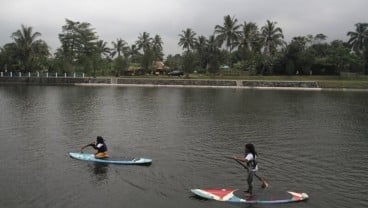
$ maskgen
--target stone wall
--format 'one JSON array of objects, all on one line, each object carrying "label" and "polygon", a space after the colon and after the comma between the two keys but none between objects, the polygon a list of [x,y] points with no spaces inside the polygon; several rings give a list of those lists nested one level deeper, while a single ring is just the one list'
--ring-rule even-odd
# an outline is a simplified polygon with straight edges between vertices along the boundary
[{"label": "stone wall", "polygon": [[130,85],[141,85],[174,86],[194,86],[217,87],[228,87],[251,88],[262,87],[295,88],[318,88],[317,82],[311,81],[262,81],[240,80],[208,80],[186,79],[147,79],[125,78],[80,78],[48,77],[0,77],[0,84],[21,84],[56,85],[64,85],[87,84],[97,84]]},{"label": "stone wall", "polygon": [[318,88],[318,84],[314,81],[242,81],[242,85],[248,87],[280,87],[299,88]]},{"label": "stone wall", "polygon": [[191,86],[189,85],[196,86],[237,86],[237,85],[236,81],[230,80],[204,80],[184,79],[118,79],[116,84],[125,84],[146,85],[186,85]]}]

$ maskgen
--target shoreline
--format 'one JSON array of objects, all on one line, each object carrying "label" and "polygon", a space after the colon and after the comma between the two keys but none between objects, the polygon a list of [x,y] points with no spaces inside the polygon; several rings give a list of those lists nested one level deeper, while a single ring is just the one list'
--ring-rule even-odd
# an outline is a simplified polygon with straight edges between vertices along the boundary
[{"label": "shoreline", "polygon": [[75,86],[92,87],[132,87],[153,88],[189,88],[210,89],[230,89],[251,90],[278,90],[283,91],[281,90],[289,91],[287,90],[294,91],[333,91],[354,92],[368,92],[368,89],[361,89],[339,88],[317,88],[295,87],[258,87],[236,86],[211,86],[189,85],[164,85],[142,84],[106,84],[86,83],[82,83],[78,84],[75,84]]},{"label": "shoreline", "polygon": [[358,92],[368,92],[368,89],[364,88],[336,88],[320,87],[317,81],[283,80],[238,80],[216,79],[173,79],[125,78],[79,78],[57,77],[0,77],[0,84],[11,85],[51,85],[74,86],[99,86],[122,87],[156,87],[179,88],[212,88],[258,90],[291,90],[298,91],[296,90],[305,91],[335,91]]}]

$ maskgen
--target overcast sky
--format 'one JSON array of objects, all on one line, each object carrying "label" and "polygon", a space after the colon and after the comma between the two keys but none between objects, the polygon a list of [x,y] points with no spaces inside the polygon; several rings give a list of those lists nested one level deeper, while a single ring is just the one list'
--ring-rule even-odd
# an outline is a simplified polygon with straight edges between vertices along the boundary
[{"label": "overcast sky", "polygon": [[187,28],[191,28],[199,35],[203,35],[207,37],[213,33],[215,25],[222,25],[224,16],[228,15],[235,16],[240,23],[247,22],[254,22],[260,27],[264,25],[267,20],[276,21],[281,28],[287,41],[296,36],[323,33],[331,40],[338,39],[347,40],[346,32],[355,30],[354,24],[361,22],[368,22],[368,0],[0,0],[0,47],[12,41],[11,34],[20,28],[22,24],[33,27],[35,31],[42,33],[41,39],[45,40],[54,52],[60,45],[58,37],[66,18],[71,20],[90,23],[100,38],[110,44],[118,38],[125,39],[130,46],[136,41],[140,33],[148,32],[152,37],[157,34],[163,38],[165,55],[181,53],[182,49],[178,46],[179,34]]}]

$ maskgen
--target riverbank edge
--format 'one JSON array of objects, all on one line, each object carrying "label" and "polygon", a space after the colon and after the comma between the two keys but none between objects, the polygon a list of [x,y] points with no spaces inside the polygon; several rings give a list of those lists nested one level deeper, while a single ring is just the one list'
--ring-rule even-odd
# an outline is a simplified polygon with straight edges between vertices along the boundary
[{"label": "riverbank edge", "polygon": [[0,77],[0,84],[44,85],[65,85],[88,86],[93,86],[138,87],[168,87],[175,88],[173,87],[182,88],[215,88],[238,89],[272,90],[291,90],[314,91],[359,91],[368,92],[368,89],[337,88],[322,88],[318,86],[317,81],[282,81],[274,80],[270,81],[256,80],[222,80],[200,79],[151,79],[143,78],[145,79],[125,78],[80,78],[48,77]]}]

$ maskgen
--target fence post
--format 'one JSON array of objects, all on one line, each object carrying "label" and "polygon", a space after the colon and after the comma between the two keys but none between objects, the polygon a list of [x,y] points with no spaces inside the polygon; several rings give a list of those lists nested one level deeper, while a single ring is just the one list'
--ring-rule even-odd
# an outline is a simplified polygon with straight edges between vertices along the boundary
[{"label": "fence post", "polygon": [[58,73],[56,71],[55,75],[56,79],[58,77]]},{"label": "fence post", "polygon": [[22,75],[20,71],[19,73],[19,77],[22,77]]},{"label": "fence post", "polygon": [[12,72],[10,72],[10,77],[12,77]]},{"label": "fence post", "polygon": [[67,76],[65,72],[64,74],[64,78],[68,77]]},{"label": "fence post", "polygon": [[84,72],[82,75],[83,79],[85,76]]},{"label": "fence post", "polygon": [[31,72],[28,72],[28,77],[31,77]]},{"label": "fence post", "polygon": [[3,72],[0,73],[1,77],[3,77]]},{"label": "fence post", "polygon": [[46,76],[48,79],[48,72],[46,72]]},{"label": "fence post", "polygon": [[73,78],[76,78],[76,73],[74,72],[73,74]]},{"label": "fence post", "polygon": [[37,77],[41,76],[40,75],[38,71],[37,72]]}]

